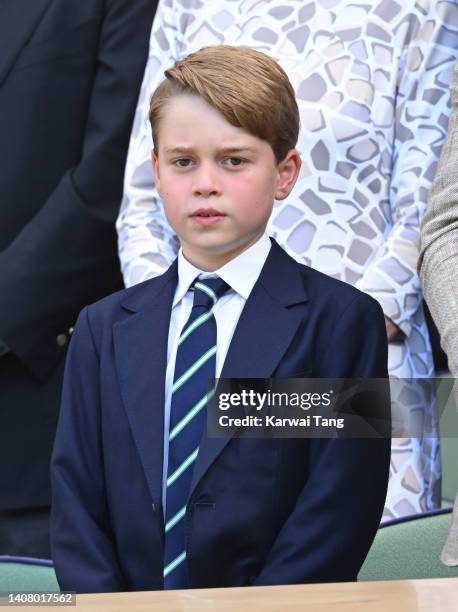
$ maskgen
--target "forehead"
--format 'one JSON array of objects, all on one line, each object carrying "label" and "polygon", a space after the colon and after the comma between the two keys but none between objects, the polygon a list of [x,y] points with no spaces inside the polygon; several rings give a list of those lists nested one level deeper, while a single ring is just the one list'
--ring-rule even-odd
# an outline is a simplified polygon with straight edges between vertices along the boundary
[{"label": "forehead", "polygon": [[209,144],[235,148],[248,147],[255,148],[266,144],[265,142],[241,128],[234,126],[218,111],[196,95],[188,94],[180,94],[172,97],[167,101],[162,110],[159,125],[159,148],[169,148],[173,146],[189,147],[201,144]]}]

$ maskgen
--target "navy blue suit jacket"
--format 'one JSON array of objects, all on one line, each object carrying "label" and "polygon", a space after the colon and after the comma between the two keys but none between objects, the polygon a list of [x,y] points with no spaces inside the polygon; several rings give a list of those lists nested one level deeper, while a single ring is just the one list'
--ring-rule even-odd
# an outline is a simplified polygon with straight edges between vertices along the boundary
[{"label": "navy blue suit jacket", "polygon": [[12,351],[0,359],[0,511],[50,506],[49,464],[59,410],[65,355],[69,333],[82,307],[122,287],[115,224],[122,196],[123,173],[136,104],[148,54],[149,38],[157,0],[0,0],[0,338]]},{"label": "navy blue suit jacket", "polygon": [[[165,274],[102,300],[81,312],[67,359],[63,398],[52,462],[53,502],[51,540],[57,578],[63,589],[84,592],[162,589],[164,525],[161,501],[162,483],[165,370],[170,311],[177,280],[176,261]],[[383,510],[389,473],[390,439],[208,439],[204,433],[195,466],[187,511],[187,565],[191,587],[218,587],[354,580],[374,538]],[[387,377],[387,342],[382,310],[376,301],[354,288],[295,262],[275,243],[242,312],[220,376],[227,378],[310,377]]]}]

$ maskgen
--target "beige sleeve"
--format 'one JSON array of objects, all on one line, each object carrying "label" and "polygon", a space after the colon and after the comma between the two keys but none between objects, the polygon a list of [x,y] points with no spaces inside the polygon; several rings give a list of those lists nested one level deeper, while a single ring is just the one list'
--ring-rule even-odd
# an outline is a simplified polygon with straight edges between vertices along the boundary
[{"label": "beige sleeve", "polygon": [[441,344],[447,354],[452,375],[458,378],[458,61],[455,66],[453,82],[451,86],[451,92],[453,108],[449,122],[448,135],[442,151],[436,174],[429,194],[428,203],[421,230],[421,250],[418,268],[425,298],[441,336]]}]

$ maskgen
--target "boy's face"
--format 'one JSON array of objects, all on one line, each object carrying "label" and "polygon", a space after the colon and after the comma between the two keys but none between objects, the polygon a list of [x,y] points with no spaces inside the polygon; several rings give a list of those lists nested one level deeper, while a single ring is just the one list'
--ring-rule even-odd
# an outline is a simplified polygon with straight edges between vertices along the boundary
[{"label": "boy's face", "polygon": [[296,180],[300,166],[300,158],[295,150],[290,151],[281,163],[277,164],[271,146],[266,142],[227,122],[223,116],[197,96],[184,94],[172,98],[165,107],[159,128],[158,157],[153,152],[153,169],[157,188],[163,200],[166,217],[180,239],[185,257],[200,269],[215,270],[235,257],[257,241],[264,231],[275,199],[283,199],[289,194]]}]

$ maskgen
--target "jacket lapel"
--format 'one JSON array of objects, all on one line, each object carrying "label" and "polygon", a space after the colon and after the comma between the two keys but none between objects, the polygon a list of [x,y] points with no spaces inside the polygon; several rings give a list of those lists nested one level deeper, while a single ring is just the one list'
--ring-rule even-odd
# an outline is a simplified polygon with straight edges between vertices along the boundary
[{"label": "jacket lapel", "polygon": [[[291,306],[307,301],[307,296],[299,270],[298,264],[291,258],[272,240],[272,248],[258,280],[253,288],[240,317],[221,372],[221,378],[270,378],[290,344],[304,316],[303,309],[287,309]],[[205,430],[195,465],[191,486],[190,495],[206,471],[226,445],[230,438],[208,438]]]},{"label": "jacket lapel", "polygon": [[[163,446],[165,380],[168,336],[172,301],[177,281],[177,261],[165,274],[156,280],[150,292],[138,292],[124,302],[123,307],[132,313],[128,318],[114,325],[114,349],[120,387],[128,419],[148,484],[153,502],[161,504],[162,494]],[[292,309],[288,307],[307,301],[307,296],[299,270],[298,264],[273,242],[272,247],[265,265],[245,305],[238,323],[221,372],[221,378],[270,378],[289,346],[304,316],[303,309]],[[231,438],[208,438],[205,430],[194,469],[190,496],[200,480]]]},{"label": "jacket lapel", "polygon": [[121,391],[127,416],[148,484],[153,502],[161,505],[162,491],[163,445],[165,381],[168,335],[172,302],[177,280],[177,266],[176,261],[168,271],[152,284],[150,292],[142,291],[125,301],[122,306],[133,314],[126,319],[114,325],[114,344],[116,364]]},{"label": "jacket lapel", "polygon": [[31,2],[24,2],[21,0],[5,0],[1,3],[0,34],[0,85],[2,84],[18,55],[31,36],[38,23],[43,16],[51,0],[34,0]]}]

